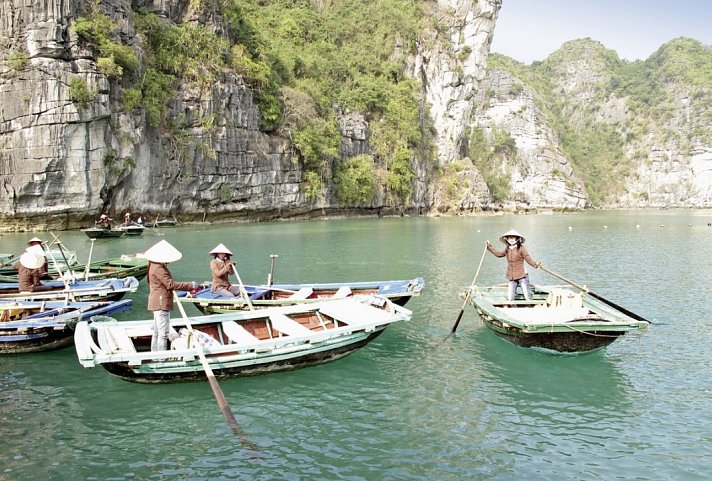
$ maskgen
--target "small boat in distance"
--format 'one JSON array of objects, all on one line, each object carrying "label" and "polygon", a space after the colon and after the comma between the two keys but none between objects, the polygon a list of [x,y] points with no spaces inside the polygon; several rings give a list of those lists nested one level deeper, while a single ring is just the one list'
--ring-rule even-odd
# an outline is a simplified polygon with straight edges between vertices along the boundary
[{"label": "small boat in distance", "polygon": [[126,380],[144,383],[160,383],[205,380],[205,370],[199,358],[199,349],[204,352],[205,358],[216,377],[244,376],[262,374],[323,363],[338,359],[364,346],[381,334],[392,323],[410,320],[412,312],[381,297],[367,296],[250,311],[238,311],[227,314],[171,319],[171,326],[175,337],[171,350],[150,351],[153,320],[118,322],[110,318],[99,316],[77,323],[75,334],[75,346],[79,362],[86,368],[102,366],[109,372]]},{"label": "small boat in distance", "polygon": [[472,287],[465,291],[466,296],[469,290],[469,302],[474,306],[485,325],[496,335],[518,346],[567,353],[580,353],[600,349],[629,332],[644,330],[649,324],[629,316],[592,296],[561,286],[533,286],[532,300],[527,301],[520,294],[513,301],[509,301],[507,296],[508,290],[507,284],[487,287]]},{"label": "small boat in distance", "polygon": [[167,219],[163,219],[161,220],[157,220],[154,222],[154,226],[157,227],[173,227],[178,223],[174,220]]},{"label": "small boat in distance", "polygon": [[[250,300],[250,304],[255,308],[273,307],[316,302],[362,295],[375,295],[384,297],[397,304],[403,306],[413,297],[419,296],[424,287],[424,280],[421,276],[413,279],[380,281],[329,283],[282,284],[264,285],[245,285],[245,291]],[[191,303],[199,310],[205,314],[230,312],[250,308],[245,299],[241,296],[233,297],[221,296],[211,290],[208,283],[207,287],[199,291],[192,297],[185,297],[184,302]]]},{"label": "small boat in distance", "polygon": [[75,324],[82,319],[97,315],[113,315],[131,309],[133,300],[127,299],[122,301],[104,302],[69,302],[59,301],[49,302],[45,301],[39,302],[18,301],[0,303],[0,354],[12,354],[47,351],[59,349],[69,346],[73,341]]},{"label": "small boat in distance", "polygon": [[115,230],[119,230],[123,231],[125,235],[130,236],[139,236],[143,234],[145,227],[141,225],[137,224],[131,225],[124,225],[116,227]]},{"label": "small boat in distance", "polygon": [[91,239],[104,238],[116,238],[120,237],[124,235],[124,231],[119,229],[114,228],[106,229],[102,228],[93,227],[81,230]]}]

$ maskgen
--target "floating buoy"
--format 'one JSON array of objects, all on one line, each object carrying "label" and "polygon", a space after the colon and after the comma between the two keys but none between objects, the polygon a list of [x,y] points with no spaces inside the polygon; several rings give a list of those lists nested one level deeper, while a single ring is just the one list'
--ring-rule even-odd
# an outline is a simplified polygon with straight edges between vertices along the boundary
[{"label": "floating buoy", "polygon": [[603,228],[606,229],[609,227],[606,225],[604,225]]},{"label": "floating buoy", "polygon": [[572,226],[569,226],[568,229],[570,231],[572,231]]},{"label": "floating buoy", "polygon": [[636,224],[636,228],[639,229],[640,227],[640,225],[638,224]]}]

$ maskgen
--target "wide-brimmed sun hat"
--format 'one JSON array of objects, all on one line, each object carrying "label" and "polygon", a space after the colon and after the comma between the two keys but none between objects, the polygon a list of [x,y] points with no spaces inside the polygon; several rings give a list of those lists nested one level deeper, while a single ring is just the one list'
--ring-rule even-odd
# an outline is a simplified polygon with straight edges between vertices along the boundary
[{"label": "wide-brimmed sun hat", "polygon": [[44,256],[38,256],[31,252],[26,252],[21,255],[20,260],[21,265],[29,269],[38,269],[44,264],[45,260]]},{"label": "wide-brimmed sun hat", "polygon": [[511,229],[505,233],[499,238],[502,243],[507,244],[506,238],[512,236],[519,238],[519,243],[522,244],[525,242],[525,238],[515,230]]},{"label": "wide-brimmed sun hat", "polygon": [[208,253],[211,254],[217,254],[221,253],[230,255],[234,255],[233,254],[225,245],[221,243],[214,248]]},{"label": "wide-brimmed sun hat", "polygon": [[146,251],[143,256],[151,262],[158,263],[168,263],[177,261],[182,258],[182,253],[175,248],[175,247],[165,240],[161,240]]},{"label": "wide-brimmed sun hat", "polygon": [[26,252],[33,254],[38,256],[45,257],[45,255],[44,251],[41,246],[37,245],[33,245],[26,248]]},{"label": "wide-brimmed sun hat", "polygon": [[101,214],[100,217],[100,219],[107,218],[107,215],[105,214]]},{"label": "wide-brimmed sun hat", "polygon": [[45,242],[43,240],[38,238],[39,237],[34,237],[26,242],[29,246],[32,243],[37,242],[41,243]]}]

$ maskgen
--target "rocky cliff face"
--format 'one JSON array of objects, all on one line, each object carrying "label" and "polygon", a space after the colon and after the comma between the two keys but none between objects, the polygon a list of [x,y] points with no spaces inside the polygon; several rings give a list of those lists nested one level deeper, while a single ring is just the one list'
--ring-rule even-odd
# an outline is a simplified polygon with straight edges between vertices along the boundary
[{"label": "rocky cliff face", "polygon": [[[86,13],[89,5],[81,1],[48,1],[38,6],[15,0],[1,0],[0,5],[0,41],[6,53],[0,64],[0,213],[3,229],[73,228],[86,225],[102,211],[116,215],[129,211],[179,215],[184,220],[251,218],[255,219],[308,214],[338,207],[332,194],[317,203],[304,196],[302,173],[288,140],[275,133],[267,134],[259,129],[259,114],[250,91],[238,76],[223,74],[209,89],[198,90],[190,84],[180,85],[170,105],[168,122],[182,125],[181,135],[149,127],[143,108],[127,111],[121,102],[123,85],[101,73],[95,54],[81,43],[71,27],[77,17]],[[475,89],[484,72],[484,64],[501,0],[441,0],[435,9],[440,30],[426,32],[417,61],[418,76],[423,82],[426,101],[430,103],[441,163],[456,158]],[[120,26],[121,43],[141,53],[141,41],[133,29],[131,12],[140,8],[174,22],[200,22],[220,31],[220,18],[199,18],[187,0],[111,0],[100,2],[99,8]],[[368,124],[360,114],[351,113],[338,118],[342,134],[341,155],[345,157],[368,152]],[[425,157],[414,160],[413,198],[408,208],[423,212],[432,204],[432,159]],[[73,81],[85,85],[91,97],[82,104],[72,91]],[[372,208],[385,208],[385,195],[378,195]]]},{"label": "rocky cliff face", "polygon": [[[259,131],[259,114],[249,90],[237,76],[225,75],[208,91],[198,91],[186,84],[177,89],[178,95],[171,101],[170,115],[182,124],[184,137],[178,138],[148,127],[143,110],[125,111],[120,100],[120,86],[101,74],[91,53],[81,48],[70,26],[73,19],[83,13],[83,2],[48,2],[43,7],[18,1],[4,1],[0,3],[0,40],[5,51],[17,53],[24,61],[13,66],[6,55],[0,74],[0,183],[0,211],[5,229],[71,228],[86,224],[100,212],[136,211],[166,214],[179,211],[186,218],[201,218],[207,214],[213,220],[227,214],[232,218],[249,215],[254,218],[278,216],[281,210],[309,210],[309,205],[300,193],[301,171],[293,161],[286,139]],[[130,23],[131,5],[125,1],[102,2],[102,8],[120,22],[127,44],[139,45]],[[187,15],[187,2],[135,2],[134,8],[143,7],[175,19]],[[80,80],[93,95],[85,107],[72,100],[71,81]],[[205,119],[220,119],[207,127]]]},{"label": "rocky cliff face", "polygon": [[485,74],[487,57],[493,34],[497,15],[501,6],[502,0],[438,0],[431,13],[433,24],[432,28],[425,32],[414,63],[413,72],[423,85],[424,99],[429,108],[429,116],[434,128],[438,159],[441,167],[460,158],[467,139],[464,134],[472,108],[472,101]]},{"label": "rocky cliff face", "polygon": [[515,208],[557,208],[580,209],[587,206],[587,195],[582,183],[576,176],[570,163],[559,147],[555,132],[547,124],[546,117],[536,102],[537,94],[510,74],[500,70],[490,70],[474,101],[476,106],[471,119],[472,128],[483,128],[489,144],[493,143],[494,132],[499,129],[507,132],[516,143],[514,154],[496,159],[496,169],[510,180],[511,187],[509,204]]}]

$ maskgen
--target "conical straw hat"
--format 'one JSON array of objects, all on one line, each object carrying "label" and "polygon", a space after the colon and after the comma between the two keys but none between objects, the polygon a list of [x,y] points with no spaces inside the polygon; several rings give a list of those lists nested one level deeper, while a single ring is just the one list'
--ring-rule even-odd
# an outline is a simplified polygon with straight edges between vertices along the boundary
[{"label": "conical straw hat", "polygon": [[31,253],[38,256],[45,257],[45,254],[43,248],[38,245],[34,245],[27,248],[26,247],[26,252]]},{"label": "conical straw hat", "polygon": [[182,258],[182,253],[175,248],[175,247],[165,240],[161,240],[143,253],[145,258],[152,262],[159,263],[168,263],[177,261]]},{"label": "conical straw hat", "polygon": [[211,254],[216,254],[221,253],[225,254],[234,255],[233,254],[225,245],[221,243],[214,248],[208,253]]},{"label": "conical straw hat", "polygon": [[28,245],[34,242],[38,242],[41,243],[45,242],[43,240],[38,238],[39,237],[34,237],[27,242]]},{"label": "conical straw hat", "polygon": [[500,235],[500,240],[501,242],[506,244],[506,237],[513,236],[517,237],[520,239],[519,243],[522,244],[525,242],[525,238],[515,230],[511,229],[505,233],[501,236]]},{"label": "conical straw hat", "polygon": [[43,265],[45,261],[44,256],[38,256],[30,252],[26,252],[21,255],[20,260],[21,265],[27,268],[31,269],[35,269],[39,268]]}]

